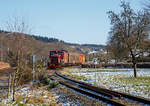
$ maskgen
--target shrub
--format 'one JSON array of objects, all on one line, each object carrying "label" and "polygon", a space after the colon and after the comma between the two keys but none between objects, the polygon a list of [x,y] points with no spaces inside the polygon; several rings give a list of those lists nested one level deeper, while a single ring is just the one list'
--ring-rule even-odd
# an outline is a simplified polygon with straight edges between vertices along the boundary
[{"label": "shrub", "polygon": [[57,81],[53,81],[48,78],[47,74],[41,74],[39,78],[40,82],[46,85],[49,85],[49,89],[56,87],[58,84],[58,82]]},{"label": "shrub", "polygon": [[50,84],[49,88],[52,89],[50,88],[55,88],[59,83],[56,81],[51,81]]},{"label": "shrub", "polygon": [[[25,84],[29,82],[33,79],[33,75],[31,70],[29,69],[25,70],[27,71],[23,71],[21,70],[18,77],[19,77],[19,84],[22,84],[20,85]],[[22,72],[21,73],[21,71],[22,71]]]},{"label": "shrub", "polygon": [[39,79],[41,83],[46,84],[44,85],[49,85],[50,84],[50,80],[46,74],[41,74],[43,75],[40,75]]}]

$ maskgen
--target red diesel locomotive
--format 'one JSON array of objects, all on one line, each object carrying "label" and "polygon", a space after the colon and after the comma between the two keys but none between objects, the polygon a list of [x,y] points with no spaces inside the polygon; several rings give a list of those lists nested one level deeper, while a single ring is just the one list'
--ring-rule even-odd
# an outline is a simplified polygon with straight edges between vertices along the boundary
[{"label": "red diesel locomotive", "polygon": [[84,63],[85,61],[85,55],[84,54],[80,54],[76,55],[76,56],[70,53],[69,55],[68,51],[64,50],[60,50],[58,51],[50,51],[49,57],[48,68],[54,69],[59,68],[61,68],[61,66],[69,63]]}]

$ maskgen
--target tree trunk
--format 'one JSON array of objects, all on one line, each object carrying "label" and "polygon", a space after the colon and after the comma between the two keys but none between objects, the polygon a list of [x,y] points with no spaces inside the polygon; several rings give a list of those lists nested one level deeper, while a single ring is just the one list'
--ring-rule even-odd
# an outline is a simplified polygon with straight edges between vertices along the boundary
[{"label": "tree trunk", "polygon": [[8,100],[11,94],[11,85],[12,75],[10,73],[8,81],[8,96],[7,94]]},{"label": "tree trunk", "polygon": [[133,63],[134,71],[134,76],[136,79],[137,75],[136,68],[136,63]]},{"label": "tree trunk", "polygon": [[137,77],[136,66],[136,58],[134,54],[133,53],[132,49],[129,49],[131,53],[133,66],[134,68],[134,77],[136,78]]},{"label": "tree trunk", "polygon": [[14,73],[13,78],[14,76],[13,81],[13,86],[12,84],[13,88],[13,101],[15,101],[15,96],[16,84],[16,73]]}]

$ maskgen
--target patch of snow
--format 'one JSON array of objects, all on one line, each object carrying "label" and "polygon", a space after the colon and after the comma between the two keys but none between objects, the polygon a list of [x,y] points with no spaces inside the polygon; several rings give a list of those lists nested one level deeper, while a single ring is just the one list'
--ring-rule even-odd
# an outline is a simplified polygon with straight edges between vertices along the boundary
[{"label": "patch of snow", "polygon": [[[94,69],[92,73],[92,71],[88,72],[77,71],[75,74],[75,72],[71,74],[73,74],[82,75],[86,77],[91,79],[89,82],[89,80],[85,82],[90,83],[99,86],[105,87],[106,88],[115,90],[120,91],[121,91],[135,95],[140,96],[147,98],[150,98],[150,93],[146,93],[147,89],[147,88],[148,87],[141,83],[139,84],[134,84],[134,85],[127,82],[125,83],[123,83],[118,79],[115,78],[119,78],[121,77],[126,79],[133,78],[134,72],[133,74],[133,69],[129,69],[120,71],[110,71],[109,69],[106,71],[95,71]],[[137,69],[137,72],[138,76],[150,76],[150,69]]]},{"label": "patch of snow", "polygon": [[22,104],[25,104],[26,102],[26,100],[24,100],[19,102]]}]

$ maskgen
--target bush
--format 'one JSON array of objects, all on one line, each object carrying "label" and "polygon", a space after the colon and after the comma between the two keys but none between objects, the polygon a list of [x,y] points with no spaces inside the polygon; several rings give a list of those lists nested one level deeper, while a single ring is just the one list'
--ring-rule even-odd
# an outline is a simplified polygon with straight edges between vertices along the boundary
[{"label": "bush", "polygon": [[47,74],[41,74],[39,78],[41,84],[42,83],[45,85],[49,85],[49,89],[56,87],[59,83],[57,81],[53,81],[48,78]]},{"label": "bush", "polygon": [[28,69],[25,71],[20,72],[18,78],[19,76],[19,84],[22,84],[20,85],[25,84],[26,84],[30,82],[31,80],[32,82],[33,77],[32,73],[30,69]]},{"label": "bush", "polygon": [[57,81],[51,81],[50,84],[49,89],[54,88],[59,84]]},{"label": "bush", "polygon": [[50,88],[53,88],[57,86],[58,84],[58,82],[56,81],[51,81],[50,84]]},{"label": "bush", "polygon": [[50,84],[50,80],[46,74],[41,74],[43,75],[40,75],[39,79],[41,83],[46,84],[44,85],[49,85]]}]

